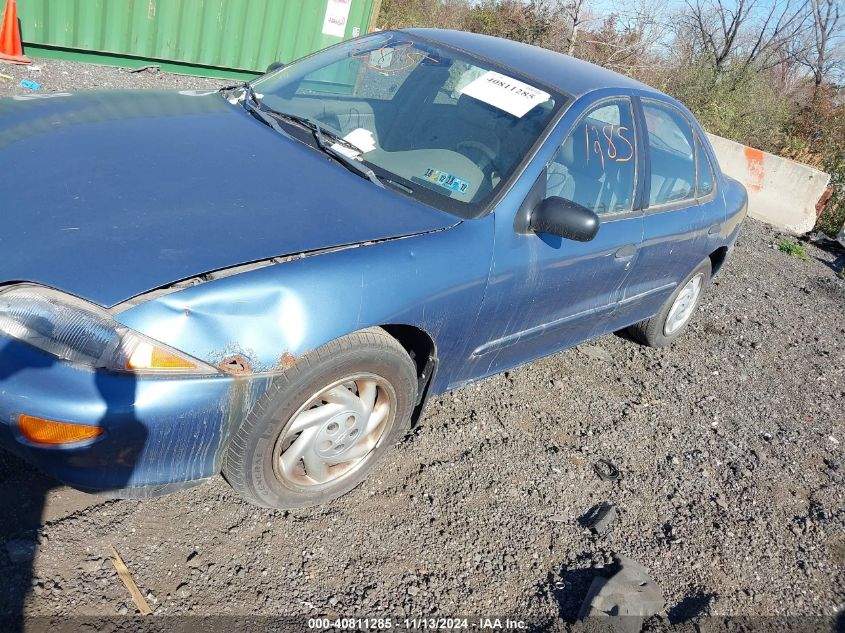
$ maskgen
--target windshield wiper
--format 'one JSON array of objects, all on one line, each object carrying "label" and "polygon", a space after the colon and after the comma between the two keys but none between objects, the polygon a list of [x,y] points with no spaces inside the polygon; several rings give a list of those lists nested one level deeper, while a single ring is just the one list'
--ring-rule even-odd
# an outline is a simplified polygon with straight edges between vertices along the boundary
[{"label": "windshield wiper", "polygon": [[253,116],[279,133],[291,139],[291,137],[265,110],[262,106],[252,85],[248,82],[245,82],[220,88],[220,93],[236,90],[243,90],[242,101],[240,97],[236,100],[241,102],[243,108]]},{"label": "windshield wiper", "polygon": [[332,140],[332,144],[337,144],[345,147],[361,155],[364,153],[359,147],[342,137],[334,133],[322,126],[316,121],[307,117],[300,115],[268,109],[268,113],[278,118],[293,122],[314,131],[315,137],[319,134],[324,142],[326,136]]},{"label": "windshield wiper", "polygon": [[250,82],[247,81],[225,86],[219,89],[219,92],[224,93],[230,92],[236,90],[243,90],[243,96],[244,102],[251,100],[257,105],[259,102],[254,88]]},{"label": "windshield wiper", "polygon": [[[348,169],[366,178],[383,189],[384,185],[372,169],[334,148],[335,143],[346,147],[353,151],[363,154],[362,150],[350,142],[324,128],[318,123],[307,117],[268,109],[267,114],[273,117],[294,122],[311,130],[318,146],[323,152],[331,156]],[[328,136],[332,143],[326,141]]]},{"label": "windshield wiper", "polygon": [[248,95],[246,95],[243,104],[244,109],[256,118],[267,125],[280,134],[290,139],[292,139],[291,135],[279,125],[279,123],[263,109],[258,101],[256,100],[255,104],[251,103]]},{"label": "windshield wiper", "polygon": [[[325,153],[332,157],[348,169],[371,181],[380,188],[386,188],[378,177],[370,168],[332,147],[335,143],[343,146],[362,155],[362,150],[350,142],[327,130],[318,123],[306,117],[277,111],[266,107],[260,101],[252,85],[248,82],[220,89],[222,91],[240,89],[244,91],[242,104],[245,110],[284,136],[292,138],[278,123],[276,119],[287,120],[303,126],[311,130],[319,148]],[[332,141],[332,145],[326,142],[327,135]]]}]

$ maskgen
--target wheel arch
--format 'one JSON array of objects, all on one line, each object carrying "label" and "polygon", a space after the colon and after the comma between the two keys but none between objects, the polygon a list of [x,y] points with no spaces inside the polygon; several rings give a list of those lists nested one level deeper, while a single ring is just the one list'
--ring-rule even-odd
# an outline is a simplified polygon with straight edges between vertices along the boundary
[{"label": "wheel arch", "polygon": [[725,263],[729,250],[727,246],[721,246],[711,253],[710,253],[709,257],[711,264],[711,277],[715,276],[719,271],[723,264]]},{"label": "wheel arch", "polygon": [[409,355],[416,366],[418,381],[417,403],[412,420],[412,425],[416,424],[422,412],[429,393],[429,389],[438,365],[437,347],[434,339],[430,334],[418,326],[405,324],[383,324],[379,326],[399,342]]}]

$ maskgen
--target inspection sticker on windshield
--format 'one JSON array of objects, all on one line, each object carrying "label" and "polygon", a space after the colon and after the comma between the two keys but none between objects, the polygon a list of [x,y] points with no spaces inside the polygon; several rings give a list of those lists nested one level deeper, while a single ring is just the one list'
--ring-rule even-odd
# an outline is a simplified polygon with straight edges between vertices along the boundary
[{"label": "inspection sticker on windshield", "polygon": [[484,102],[520,118],[535,106],[544,102],[550,98],[549,94],[525,83],[493,71],[488,71],[470,83],[462,89],[462,93]]},{"label": "inspection sticker on windshield", "polygon": [[425,179],[446,188],[461,194],[465,194],[470,186],[470,183],[445,172],[430,168],[425,171],[424,175]]}]

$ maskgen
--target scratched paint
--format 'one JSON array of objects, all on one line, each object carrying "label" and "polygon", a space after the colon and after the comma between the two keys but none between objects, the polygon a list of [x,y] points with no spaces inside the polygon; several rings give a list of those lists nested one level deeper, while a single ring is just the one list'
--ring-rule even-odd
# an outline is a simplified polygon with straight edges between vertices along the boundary
[{"label": "scratched paint", "polygon": [[[708,202],[695,201],[682,210],[629,216],[603,224],[594,242],[582,243],[515,231],[518,210],[580,111],[606,95],[598,91],[566,117],[492,212],[484,217],[450,224],[427,208],[396,198],[382,218],[416,226],[413,235],[392,231],[383,239],[350,240],[351,228],[337,231],[338,243],[328,250],[280,249],[286,253],[312,253],[305,257],[260,257],[251,264],[219,268],[203,267],[199,277],[139,297],[114,315],[119,322],[210,364],[234,365],[235,374],[127,382],[127,376],[101,375],[59,363],[39,371],[15,373],[3,385],[13,397],[0,400],[0,421],[36,403],[35,415],[98,425],[104,419],[105,439],[86,455],[69,451],[27,457],[55,476],[78,485],[165,485],[218,473],[229,436],[281,372],[306,353],[351,332],[376,325],[400,325],[420,330],[433,341],[440,364],[429,389],[433,395],[628,325],[655,312],[642,299],[659,297],[715,249],[731,247],[745,213],[745,192],[740,184],[715,174],[720,194]],[[11,343],[14,361],[40,368],[36,350]],[[325,241],[326,217],[339,218],[340,210],[329,216],[307,216],[315,235]],[[471,359],[471,352],[509,336],[508,345]],[[105,465],[136,463],[128,474]],[[621,309],[630,304],[651,312],[643,315]],[[366,219],[382,228],[370,207]],[[351,188],[371,184],[350,180]],[[405,205],[405,214],[396,213],[400,202]],[[231,221],[224,226],[244,229]]]},{"label": "scratched paint", "polygon": [[749,178],[747,185],[752,192],[757,193],[762,190],[765,177],[765,155],[761,150],[746,146],[744,149],[744,154],[748,171]]},{"label": "scratched paint", "polygon": [[[384,240],[361,248],[349,248],[248,268],[239,274],[215,276],[209,280],[154,296],[115,315],[120,322],[215,366],[236,354],[248,359],[253,374],[276,374],[291,367],[305,354],[349,332],[377,325],[408,325],[423,331],[443,350],[442,363],[459,370],[468,341],[465,333],[471,330],[488,276],[493,242],[493,216],[441,230],[401,239]],[[450,378],[446,372],[438,373],[438,382]],[[456,313],[450,306],[459,304],[467,308]],[[441,391],[445,384],[437,384],[433,392]]]}]

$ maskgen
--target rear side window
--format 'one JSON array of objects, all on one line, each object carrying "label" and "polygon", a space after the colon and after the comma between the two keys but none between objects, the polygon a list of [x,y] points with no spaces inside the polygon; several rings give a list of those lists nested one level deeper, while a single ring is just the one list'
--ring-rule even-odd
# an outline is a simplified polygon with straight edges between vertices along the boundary
[{"label": "rear side window", "polygon": [[648,131],[651,171],[651,183],[649,207],[689,200],[695,197],[696,170],[695,151],[695,143],[691,127],[685,117],[675,108],[653,102],[643,101],[643,110]]},{"label": "rear side window", "polygon": [[636,144],[631,103],[626,99],[603,102],[585,115],[576,124],[550,164],[547,173],[547,197],[556,196],[573,201],[601,215],[612,215],[632,211],[636,178]]},{"label": "rear side window", "polygon": [[700,138],[696,137],[696,145],[697,153],[696,157],[697,171],[697,193],[698,197],[703,197],[709,195],[714,190],[714,176],[712,166]]}]

